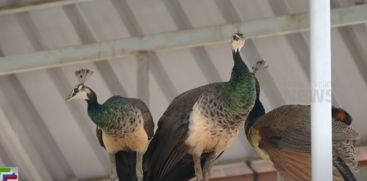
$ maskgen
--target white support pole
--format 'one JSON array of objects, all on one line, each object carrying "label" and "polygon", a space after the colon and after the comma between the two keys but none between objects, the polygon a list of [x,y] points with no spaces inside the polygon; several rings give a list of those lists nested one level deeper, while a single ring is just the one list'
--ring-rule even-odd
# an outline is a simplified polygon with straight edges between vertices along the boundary
[{"label": "white support pole", "polygon": [[312,93],[311,116],[311,129],[312,151],[312,181],[332,181],[332,138],[331,115],[331,48],[330,33],[331,29],[330,22],[330,0],[311,0],[310,9],[310,20],[311,58],[311,89]]}]

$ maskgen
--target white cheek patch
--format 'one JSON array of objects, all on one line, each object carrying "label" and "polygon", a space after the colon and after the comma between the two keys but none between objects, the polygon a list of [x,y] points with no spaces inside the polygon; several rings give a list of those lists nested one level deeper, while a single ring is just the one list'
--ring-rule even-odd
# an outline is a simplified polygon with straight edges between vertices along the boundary
[{"label": "white cheek patch", "polygon": [[232,41],[232,45],[233,49],[237,50],[241,49],[244,45],[245,42],[243,40],[239,40],[237,41]]},{"label": "white cheek patch", "polygon": [[73,95],[74,99],[82,99],[87,100],[88,98],[87,93],[85,91],[82,91],[78,92],[74,97]]}]

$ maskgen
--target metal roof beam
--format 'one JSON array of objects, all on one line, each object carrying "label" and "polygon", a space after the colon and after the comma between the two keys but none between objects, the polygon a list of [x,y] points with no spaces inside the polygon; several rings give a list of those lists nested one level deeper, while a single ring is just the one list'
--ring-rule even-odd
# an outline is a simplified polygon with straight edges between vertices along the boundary
[{"label": "metal roof beam", "polygon": [[[309,50],[309,47],[301,33],[293,33],[295,34],[290,34],[285,37],[286,39],[289,43],[291,48],[294,52],[298,59],[297,63],[302,67],[302,69],[304,76],[306,76],[309,81],[310,77],[309,75],[310,71],[310,55],[309,51],[303,51],[305,50]],[[268,0],[269,3],[275,15],[279,15],[285,12],[289,12],[287,5],[285,0],[274,2],[276,1]],[[335,92],[332,92],[332,102],[334,106],[340,106],[340,104],[336,95]]]},{"label": "metal roof beam", "polygon": [[[350,27],[345,27],[338,29],[344,42],[354,61],[358,68],[361,75],[364,80],[365,84],[367,84],[367,63],[366,61],[367,55],[365,51],[366,44],[364,42],[364,38],[366,33],[367,33],[365,25],[366,24],[358,26]],[[340,6],[344,3],[347,3],[340,0],[338,1],[331,1],[331,7],[336,6],[336,7]]]},{"label": "metal roof beam", "polygon": [[[35,50],[44,50],[49,48],[45,39],[40,32],[39,29],[34,22],[30,14],[31,13],[21,13],[17,15],[17,16],[24,31],[31,44]],[[104,155],[104,151],[100,147],[98,144],[95,144],[95,131],[90,130],[89,128],[82,124],[82,122],[76,121],[77,124],[84,134],[89,143],[93,149],[94,153],[99,159],[99,160],[102,165],[105,165],[106,161],[102,155]],[[70,86],[61,70],[57,69],[49,69],[48,72],[54,82],[60,82],[54,85],[59,89],[57,89],[61,95],[66,95],[69,93],[71,85]],[[61,167],[69,176],[74,177],[75,175],[74,171],[70,170],[70,166],[65,159],[64,156],[60,155],[62,153],[60,149],[57,149],[55,153],[59,153],[58,160]],[[73,116],[78,120],[83,120],[83,117],[79,111],[78,113],[78,107],[74,104],[67,104],[67,106]],[[105,169],[106,170],[109,168],[105,167]]]},{"label": "metal roof beam", "polygon": [[[213,82],[222,81],[222,80],[217,69],[214,64],[211,60],[205,48],[203,47],[197,47],[189,49],[189,50],[194,58],[195,61],[201,71],[203,72],[204,76],[209,83]],[[174,22],[178,28],[179,29],[191,29],[194,27],[193,26],[185,12],[179,1],[175,0],[164,0],[163,2],[165,5],[168,11]]]},{"label": "metal roof beam", "polygon": [[[260,90],[263,91],[267,97],[271,97],[270,103],[272,107],[285,104],[285,101],[283,97],[277,84],[276,84],[270,71],[266,70],[265,70],[261,73],[257,75],[255,75],[259,78],[261,87],[264,87]],[[227,22],[240,22],[241,18],[237,12],[232,2],[231,1],[227,2],[219,0],[215,1],[223,17]],[[253,40],[250,40],[246,41],[246,48],[244,48],[245,54],[244,52],[245,58],[245,60],[251,65],[255,65],[257,61],[262,59],[262,58]]]},{"label": "metal roof beam", "polygon": [[[149,66],[148,70],[150,71],[152,75],[155,79],[160,88],[169,103],[178,93],[172,81],[169,77],[167,72],[160,62],[159,58],[155,52],[141,51],[137,51],[136,55],[133,51],[133,54],[137,56],[138,64],[139,67],[139,54],[141,55],[142,52],[145,52],[147,56],[149,56]],[[124,24],[130,36],[141,37],[143,36],[143,30],[138,23],[138,21],[132,10],[126,0],[112,0],[111,2],[119,15],[123,24]],[[138,84],[141,84],[139,76],[138,78]],[[138,90],[140,89],[140,85],[138,85]],[[140,92],[138,96],[140,99]],[[143,97],[144,102],[145,101]],[[148,81],[150,80],[145,80]]]},{"label": "metal roof beam", "polygon": [[[72,24],[81,41],[83,44],[87,44],[99,42],[99,39],[96,34],[88,23],[86,18],[83,14],[78,5],[74,4],[75,5],[64,6],[63,8],[65,12],[65,13]],[[114,72],[112,67],[108,61],[99,61],[101,62],[96,62],[95,65],[99,71],[102,76],[103,80],[106,82],[108,87],[114,95],[118,95],[127,96],[127,92],[126,91],[119,81],[118,78]]]},{"label": "metal roof beam", "polygon": [[[182,48],[194,47],[211,44],[222,43],[228,41],[234,32],[242,32],[247,38],[258,38],[270,36],[282,35],[305,31],[309,29],[309,13],[301,13],[282,16],[272,17],[231,24],[213,26],[188,30],[161,33],[139,37],[134,37],[116,40],[69,47],[60,49],[31,53],[31,54],[2,57],[0,59],[0,75],[62,66],[73,64],[83,63],[120,57],[135,53],[138,51],[147,51],[166,50]],[[364,23],[367,22],[367,5],[359,5],[357,6],[334,9],[332,12],[332,27],[339,27]]]},{"label": "metal roof beam", "polygon": [[93,1],[91,0],[51,0],[47,1],[39,1],[28,3],[18,3],[14,5],[0,7],[0,16],[2,15],[6,15],[13,14],[22,13],[31,11],[44,9],[49,8],[59,7],[68,5],[80,3],[84,2]]}]

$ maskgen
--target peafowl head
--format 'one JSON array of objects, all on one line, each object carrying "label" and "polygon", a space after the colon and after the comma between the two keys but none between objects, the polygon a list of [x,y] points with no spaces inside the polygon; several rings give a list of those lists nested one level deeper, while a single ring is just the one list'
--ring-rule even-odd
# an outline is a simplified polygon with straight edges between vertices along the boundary
[{"label": "peafowl head", "polygon": [[344,110],[340,108],[332,107],[332,116],[333,120],[343,122],[348,125],[351,125],[352,121],[352,118],[350,114]]},{"label": "peafowl head", "polygon": [[88,69],[80,69],[75,72],[76,77],[77,76],[79,83],[71,92],[66,100],[69,101],[77,99],[82,99],[88,101],[93,93],[93,91],[88,87],[84,85],[84,84],[89,77],[93,74],[93,71],[92,71]]},{"label": "peafowl head", "polygon": [[234,51],[238,52],[243,47],[245,43],[245,39],[243,35],[244,34],[238,33],[237,33],[233,35],[231,43]]}]

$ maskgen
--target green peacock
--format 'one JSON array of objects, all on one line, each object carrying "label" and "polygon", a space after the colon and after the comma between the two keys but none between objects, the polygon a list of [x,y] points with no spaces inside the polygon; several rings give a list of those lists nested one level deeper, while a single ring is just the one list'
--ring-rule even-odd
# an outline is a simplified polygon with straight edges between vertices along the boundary
[{"label": "green peacock", "polygon": [[255,79],[242,59],[240,53],[240,49],[245,45],[245,40],[242,34],[238,33],[233,36],[232,43],[233,49],[232,53],[234,62],[230,80],[226,82],[215,83],[196,88],[183,93],[175,98],[171,103],[160,119],[158,125],[158,129],[148,148],[146,155],[147,171],[143,180],[155,181],[170,180],[187,180],[194,176],[200,181],[209,179],[209,172],[214,162],[231,144],[237,136],[254,104],[256,96],[255,83]]},{"label": "green peacock", "polygon": [[117,180],[116,161],[115,157],[116,153],[123,151],[128,152],[135,152],[136,157],[131,159],[131,154],[128,156],[122,156],[121,158],[133,160],[124,160],[122,161],[135,163],[137,164],[124,164],[127,165],[135,165],[135,168],[120,168],[123,170],[130,170],[131,172],[124,175],[119,175],[120,178],[130,178],[135,181],[136,177],[140,181],[143,179],[143,156],[148,147],[149,141],[154,133],[154,123],[150,112],[146,105],[141,101],[137,99],[114,96],[110,98],[102,104],[98,103],[97,96],[93,90],[85,85],[85,81],[94,73],[87,69],[82,69],[75,72],[75,75],[78,77],[79,83],[71,92],[67,100],[81,99],[86,101],[88,105],[87,110],[89,117],[97,126],[97,136],[100,143],[106,150],[109,156],[111,170],[110,173],[111,180]]}]

